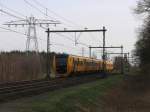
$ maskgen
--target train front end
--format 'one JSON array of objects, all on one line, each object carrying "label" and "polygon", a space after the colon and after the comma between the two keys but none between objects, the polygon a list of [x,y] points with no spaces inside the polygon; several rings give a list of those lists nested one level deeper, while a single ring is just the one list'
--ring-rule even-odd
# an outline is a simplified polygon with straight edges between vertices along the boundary
[{"label": "train front end", "polygon": [[56,66],[55,64],[56,69],[56,73],[57,77],[66,77],[67,75],[67,71],[68,59],[69,55],[65,54],[57,54],[55,57]]}]

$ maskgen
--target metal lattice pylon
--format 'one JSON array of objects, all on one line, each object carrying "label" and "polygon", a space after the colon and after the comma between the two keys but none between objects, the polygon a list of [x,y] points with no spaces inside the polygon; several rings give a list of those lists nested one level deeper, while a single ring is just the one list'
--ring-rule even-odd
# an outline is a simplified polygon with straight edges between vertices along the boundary
[{"label": "metal lattice pylon", "polygon": [[30,17],[25,19],[14,21],[7,22],[3,25],[8,25],[9,27],[12,26],[28,26],[27,34],[26,47],[26,51],[30,51],[31,49],[31,43],[32,43],[34,47],[33,46],[33,51],[38,52],[38,41],[37,37],[36,26],[39,25],[42,27],[42,25],[47,25],[48,28],[50,24],[57,25],[55,24],[60,24],[60,22],[58,21],[50,20],[40,19],[36,19],[36,18],[32,16]]},{"label": "metal lattice pylon", "polygon": [[35,25],[36,21],[34,17],[30,17],[29,20],[28,25],[29,23],[27,35],[26,47],[26,51],[30,51],[31,47],[30,49],[31,41],[35,42],[34,43],[34,48],[33,48],[37,53],[38,51],[38,43],[36,31],[36,26]]}]

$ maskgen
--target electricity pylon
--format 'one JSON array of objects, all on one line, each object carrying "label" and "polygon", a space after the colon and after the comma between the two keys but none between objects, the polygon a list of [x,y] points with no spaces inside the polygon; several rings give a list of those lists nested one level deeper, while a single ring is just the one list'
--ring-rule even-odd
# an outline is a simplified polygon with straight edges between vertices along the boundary
[{"label": "electricity pylon", "polygon": [[27,32],[26,48],[26,51],[30,51],[31,49],[31,42],[33,41],[34,44],[32,45],[34,46],[33,50],[36,52],[38,52],[38,42],[37,37],[36,26],[39,25],[40,25],[41,28],[43,26],[41,25],[46,25],[48,28],[50,24],[52,24],[56,26],[57,24],[61,24],[59,23],[61,22],[52,20],[40,19],[36,19],[36,18],[32,16],[30,17],[25,19],[14,21],[7,22],[3,25],[8,25],[8,27],[13,26],[17,26],[15,27],[19,26],[23,26],[22,27],[26,26],[28,27]]}]

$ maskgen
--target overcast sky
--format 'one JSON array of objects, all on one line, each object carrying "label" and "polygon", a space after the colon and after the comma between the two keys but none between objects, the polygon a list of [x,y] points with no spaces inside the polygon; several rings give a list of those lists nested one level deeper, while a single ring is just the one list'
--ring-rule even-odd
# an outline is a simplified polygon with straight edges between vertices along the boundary
[{"label": "overcast sky", "polygon": [[[141,21],[137,19],[133,12],[133,8],[135,8],[137,0],[28,0],[28,2],[34,5],[36,9],[32,7],[23,0],[0,0],[1,5],[0,6],[1,9],[9,12],[20,17],[24,17],[19,14],[20,13],[28,17],[33,15],[37,18],[42,19],[48,19],[59,20],[62,24],[56,27],[52,26],[49,28],[57,29],[61,29],[65,28],[72,29],[83,29],[85,26],[89,29],[101,29],[104,25],[108,30],[106,34],[107,46],[118,46],[123,45],[125,49],[125,52],[129,52],[134,49],[134,45],[136,41],[136,30],[139,26]],[[0,50],[10,51],[11,50],[25,50],[26,36],[10,32],[5,32],[5,30],[0,29]],[[51,35],[51,39],[52,43],[51,50],[58,52],[64,52],[68,53],[81,55],[82,47],[85,49],[85,55],[88,55],[88,49],[86,46],[80,45],[75,46],[73,41],[71,41],[65,37],[60,36],[56,35]],[[102,33],[82,33],[78,41],[79,42],[86,43],[87,45],[98,46],[102,46]],[[45,31],[41,28],[37,27],[37,34],[38,40],[40,52],[42,50],[46,50],[46,35]],[[8,27],[1,24],[13,20],[19,20],[19,19],[9,16],[6,14],[0,13],[0,26],[8,28]],[[39,6],[35,1],[41,2],[40,3],[49,9],[48,13],[49,17],[44,16],[40,11],[43,11],[45,14],[45,9]],[[21,32],[27,32],[27,28],[22,26],[18,27],[11,27],[11,29]],[[74,40],[74,34],[62,34]],[[12,12],[6,8],[14,9],[17,13]],[[110,49],[109,51],[114,52],[120,52],[116,51]],[[52,11],[58,14],[60,16],[56,16]],[[99,53],[98,48],[94,53]]]}]

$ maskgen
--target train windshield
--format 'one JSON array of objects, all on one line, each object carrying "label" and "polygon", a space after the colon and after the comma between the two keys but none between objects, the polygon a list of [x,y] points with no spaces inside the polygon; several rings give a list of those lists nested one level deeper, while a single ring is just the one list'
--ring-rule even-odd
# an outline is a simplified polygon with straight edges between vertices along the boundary
[{"label": "train windshield", "polygon": [[57,73],[64,74],[67,72],[67,62],[68,56],[66,55],[57,55],[56,58],[56,69]]}]

